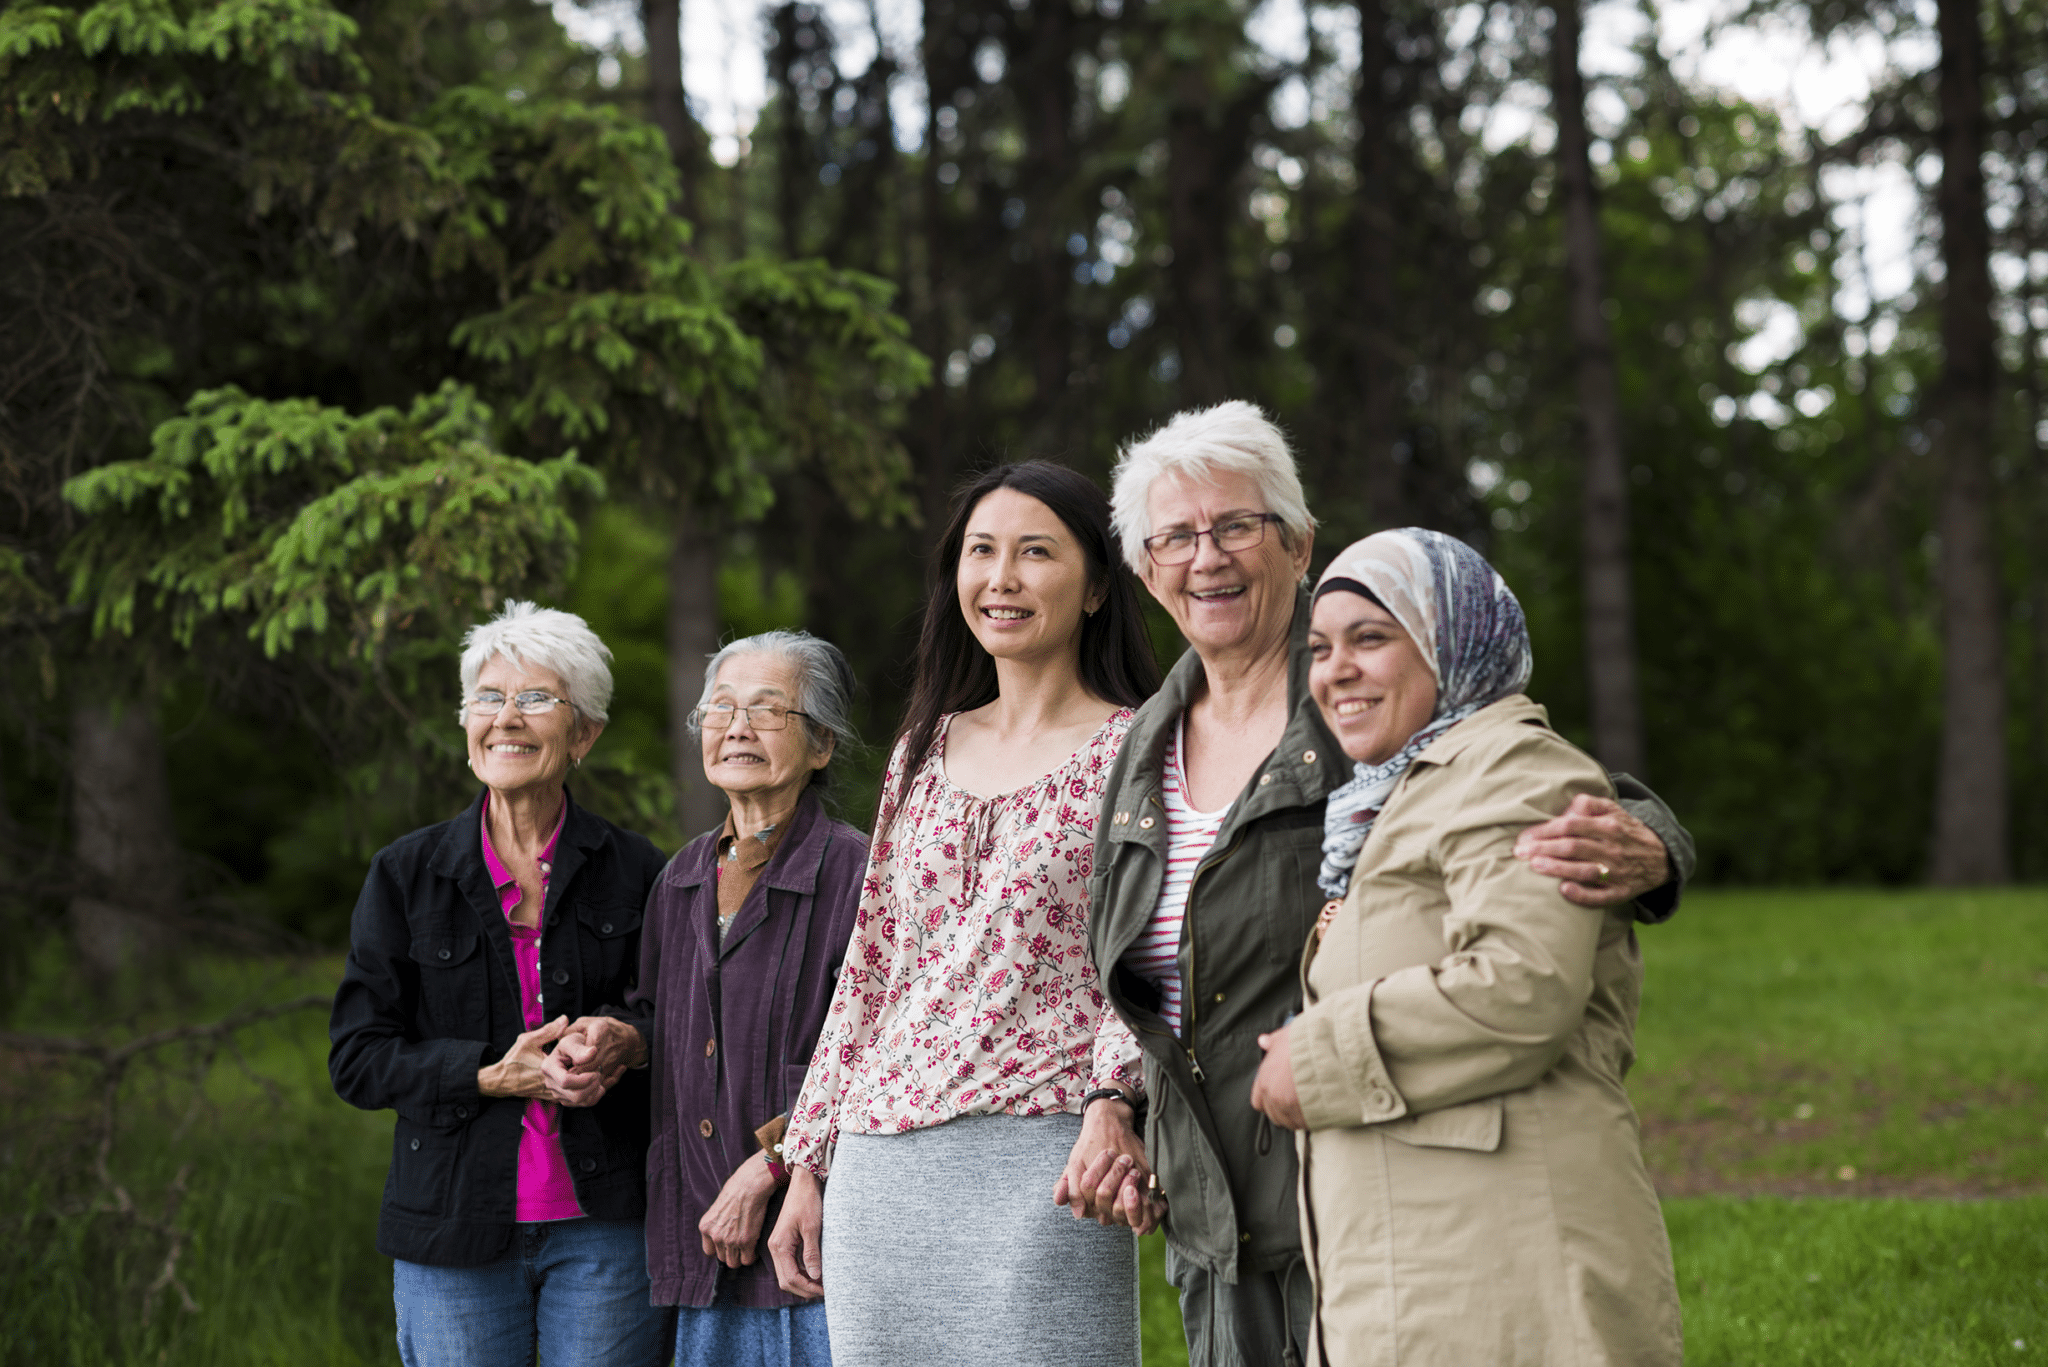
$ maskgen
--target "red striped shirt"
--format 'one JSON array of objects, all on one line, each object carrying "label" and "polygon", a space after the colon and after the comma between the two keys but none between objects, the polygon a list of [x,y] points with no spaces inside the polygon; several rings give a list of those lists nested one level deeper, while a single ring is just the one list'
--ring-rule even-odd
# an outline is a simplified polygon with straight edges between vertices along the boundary
[{"label": "red striped shirt", "polygon": [[1166,865],[1158,900],[1146,928],[1125,955],[1123,962],[1161,991],[1161,1012],[1169,1027],[1178,1033],[1182,1018],[1183,985],[1178,960],[1186,905],[1194,874],[1203,857],[1211,850],[1231,807],[1211,813],[1200,812],[1189,803],[1180,759],[1184,737],[1184,719],[1168,742],[1162,778],[1162,794],[1167,830]]}]

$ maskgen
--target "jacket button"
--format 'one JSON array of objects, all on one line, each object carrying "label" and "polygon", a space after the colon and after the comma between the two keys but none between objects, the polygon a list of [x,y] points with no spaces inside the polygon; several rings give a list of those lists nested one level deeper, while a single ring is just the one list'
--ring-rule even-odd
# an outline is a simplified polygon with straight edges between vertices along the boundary
[{"label": "jacket button", "polygon": [[1226,998],[1226,994],[1221,992],[1217,992],[1214,997],[1215,1002],[1220,1003],[1224,1002]]},{"label": "jacket button", "polygon": [[417,1152],[421,1146],[419,1139],[415,1138],[410,1141],[410,1149]]},{"label": "jacket button", "polygon": [[457,1106],[455,1109],[455,1116],[459,1119],[467,1119],[470,1113],[468,1106]]},{"label": "jacket button", "polygon": [[1151,829],[1155,823],[1155,819],[1148,815],[1138,823],[1141,829]]},{"label": "jacket button", "polygon": [[703,1137],[708,1138],[712,1136],[714,1132],[714,1127],[713,1122],[707,1118],[700,1121],[699,1132]]},{"label": "jacket button", "polygon": [[443,948],[438,951],[438,958],[444,961],[449,960],[452,956],[452,951],[447,948]]},{"label": "jacket button", "polygon": [[706,1057],[710,1057],[714,1055],[716,1051],[716,1042],[715,1037],[707,1040],[705,1047],[705,1053]]},{"label": "jacket button", "polygon": [[1316,761],[1316,753],[1314,749],[1305,750],[1302,756],[1303,763],[1308,764],[1314,764]]},{"label": "jacket button", "polygon": [[1261,775],[1259,782],[1261,786],[1269,785],[1273,777],[1271,773],[1266,773]]},{"label": "jacket button", "polygon": [[597,1159],[586,1157],[580,1161],[580,1169],[587,1174],[595,1172],[598,1166]]},{"label": "jacket button", "polygon": [[1251,1241],[1251,1235],[1248,1230],[1240,1234],[1240,1243],[1247,1244]]},{"label": "jacket button", "polygon": [[601,934],[610,934],[613,930],[613,923],[608,921],[601,924],[599,929]]},{"label": "jacket button", "polygon": [[552,975],[552,980],[558,985],[566,985],[569,980],[569,975],[566,969],[557,968]]},{"label": "jacket button", "polygon": [[1375,1087],[1368,1093],[1368,1102],[1374,1112],[1384,1112],[1392,1108],[1392,1099],[1389,1093],[1384,1089]]}]

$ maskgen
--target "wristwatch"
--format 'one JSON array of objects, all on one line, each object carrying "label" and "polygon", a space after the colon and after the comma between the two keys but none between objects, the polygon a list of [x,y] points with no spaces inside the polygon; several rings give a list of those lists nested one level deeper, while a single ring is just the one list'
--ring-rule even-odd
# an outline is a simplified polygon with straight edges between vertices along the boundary
[{"label": "wristwatch", "polygon": [[1133,1127],[1142,1133],[1148,1109],[1148,1099],[1143,1093],[1133,1094],[1113,1086],[1092,1090],[1084,1095],[1081,1105],[1081,1112],[1084,1117],[1088,1106],[1098,1100],[1113,1099],[1125,1102],[1133,1111]]}]

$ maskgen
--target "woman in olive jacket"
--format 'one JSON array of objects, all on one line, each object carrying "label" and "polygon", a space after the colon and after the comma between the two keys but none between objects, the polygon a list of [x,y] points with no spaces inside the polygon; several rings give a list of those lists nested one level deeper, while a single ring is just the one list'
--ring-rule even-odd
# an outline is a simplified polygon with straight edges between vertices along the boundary
[{"label": "woman in olive jacket", "polygon": [[[1113,508],[1126,559],[1191,646],[1131,725],[1103,800],[1091,886],[1090,945],[1109,999],[1143,1046],[1150,1111],[1144,1143],[1165,1202],[1166,1273],[1179,1292],[1191,1363],[1299,1363],[1309,1333],[1312,1299],[1297,1217],[1295,1152],[1249,1105],[1249,1091],[1263,1055],[1257,1041],[1300,1007],[1299,952],[1325,898],[1317,888],[1325,799],[1351,771],[1307,690],[1309,597],[1299,584],[1309,564],[1314,527],[1284,435],[1249,403],[1233,402],[1182,415],[1123,454],[1113,478]],[[1587,794],[1569,815],[1529,830],[1519,850],[1542,875],[1583,882],[1564,894],[1585,905],[1617,905],[1648,921],[1670,915],[1693,854],[1690,839],[1665,807],[1634,779],[1614,777],[1622,802]]]},{"label": "woman in olive jacket", "polygon": [[649,1095],[644,1073],[622,1079],[597,1107],[568,1111],[550,1101],[540,1063],[572,1018],[623,1003],[638,970],[643,905],[663,863],[653,844],[575,805],[563,782],[602,732],[612,686],[604,646],[579,617],[513,602],[500,617],[470,632],[462,662],[468,756],[484,790],[461,815],[404,837],[376,855],[351,922],[351,949],[332,1013],[330,1074],[338,1095],[359,1108],[397,1110],[393,1157],[380,1215],[377,1248],[393,1258],[399,1349],[409,1367],[542,1361],[655,1365],[672,1349],[669,1312],[651,1305],[642,1234]]}]

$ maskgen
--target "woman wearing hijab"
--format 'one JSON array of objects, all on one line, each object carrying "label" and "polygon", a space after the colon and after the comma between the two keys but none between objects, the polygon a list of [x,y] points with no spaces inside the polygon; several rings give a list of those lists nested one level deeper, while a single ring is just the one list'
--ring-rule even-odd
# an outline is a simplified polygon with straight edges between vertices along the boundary
[{"label": "woman wearing hijab", "polygon": [[1303,958],[1304,1011],[1270,1035],[1251,1101],[1274,1122],[1299,1131],[1303,1232],[1318,1293],[1310,1361],[1349,1364],[1678,1364],[1683,1354],[1670,1251],[1625,1088],[1642,972],[1629,912],[1575,905],[1513,854],[1518,833],[1563,811],[1577,795],[1612,792],[1601,766],[1549,729],[1544,709],[1525,696],[1531,653],[1520,603],[1481,556],[1453,538],[1413,528],[1377,534],[1340,553],[1319,582],[1310,623],[1310,692],[1354,769],[1326,804],[1320,885],[1328,898]]}]

